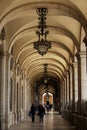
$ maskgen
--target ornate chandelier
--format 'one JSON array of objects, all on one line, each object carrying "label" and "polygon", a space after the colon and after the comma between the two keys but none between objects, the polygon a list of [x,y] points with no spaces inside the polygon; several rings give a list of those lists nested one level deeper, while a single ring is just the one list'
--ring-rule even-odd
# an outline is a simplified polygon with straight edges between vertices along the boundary
[{"label": "ornate chandelier", "polygon": [[38,37],[38,41],[37,41],[33,43],[34,45],[34,49],[37,49],[38,53],[43,56],[44,55],[47,53],[48,49],[52,48],[51,47],[51,42],[47,41],[47,38],[46,38],[49,32],[49,31],[46,30],[47,27],[46,22],[46,16],[48,12],[48,9],[46,8],[37,8],[37,10],[36,11],[39,16],[39,22],[38,29],[40,30],[36,31],[36,33]]}]

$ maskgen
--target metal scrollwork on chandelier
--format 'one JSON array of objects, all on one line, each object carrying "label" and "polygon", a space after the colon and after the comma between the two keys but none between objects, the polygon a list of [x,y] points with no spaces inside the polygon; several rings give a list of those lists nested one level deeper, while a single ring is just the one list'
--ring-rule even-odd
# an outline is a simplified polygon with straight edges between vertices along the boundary
[{"label": "metal scrollwork on chandelier", "polygon": [[47,36],[49,32],[49,31],[45,29],[47,28],[46,21],[46,16],[48,12],[48,9],[46,8],[37,8],[37,10],[36,11],[39,16],[39,22],[38,29],[40,30],[36,31],[36,33],[38,37],[38,41],[37,41],[33,43],[34,45],[34,49],[37,49],[38,53],[43,56],[44,55],[47,53],[48,49],[52,48],[51,47],[51,42],[49,41],[47,41]]}]

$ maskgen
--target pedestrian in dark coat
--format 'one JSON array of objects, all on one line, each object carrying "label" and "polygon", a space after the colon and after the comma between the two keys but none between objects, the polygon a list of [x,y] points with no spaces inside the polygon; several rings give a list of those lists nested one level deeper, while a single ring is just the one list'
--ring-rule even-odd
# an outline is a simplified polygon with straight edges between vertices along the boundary
[{"label": "pedestrian in dark coat", "polygon": [[35,122],[35,115],[36,109],[34,103],[31,105],[31,110],[32,118],[32,122]]},{"label": "pedestrian in dark coat", "polygon": [[43,122],[43,118],[45,113],[45,109],[44,109],[43,105],[40,104],[38,107],[38,114],[40,118],[40,122]]}]

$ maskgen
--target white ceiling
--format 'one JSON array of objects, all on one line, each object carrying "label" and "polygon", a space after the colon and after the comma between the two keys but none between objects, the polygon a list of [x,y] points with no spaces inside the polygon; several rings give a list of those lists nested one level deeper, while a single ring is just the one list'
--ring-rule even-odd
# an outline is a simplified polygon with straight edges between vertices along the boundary
[{"label": "white ceiling", "polygon": [[[87,0],[4,0],[0,0],[0,29],[4,28],[2,27],[4,26],[6,33],[6,42],[9,53],[13,45],[14,51],[14,61],[20,65],[21,69],[25,71],[30,81],[33,82],[40,78],[43,74],[44,69],[43,64],[47,63],[48,65],[48,74],[57,78],[61,81],[66,73],[66,71],[71,63],[73,63],[75,54],[80,49],[80,45],[79,43],[81,27],[83,26],[85,32],[87,29],[86,30],[87,20]],[[48,41],[52,41],[52,48],[48,50],[47,54],[42,57],[42,56],[37,53],[37,52],[33,47],[33,42],[37,41],[37,36],[35,33],[36,29],[37,31],[38,21],[38,16],[36,12],[37,7],[44,7],[48,8],[47,21],[47,30],[49,30],[49,33],[47,37]]]}]

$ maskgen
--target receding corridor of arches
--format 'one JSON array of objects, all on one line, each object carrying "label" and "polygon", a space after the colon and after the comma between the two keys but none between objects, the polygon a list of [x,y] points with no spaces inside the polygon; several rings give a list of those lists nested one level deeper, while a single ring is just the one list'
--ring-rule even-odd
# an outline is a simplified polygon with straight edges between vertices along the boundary
[{"label": "receding corridor of arches", "polygon": [[[33,102],[37,110],[39,104],[49,108],[55,112],[59,113],[57,116],[54,112],[53,121],[53,125],[54,129],[62,129],[61,124],[63,123],[67,126],[67,121],[70,123],[71,127],[74,127],[78,130],[87,130],[87,0],[0,0],[0,130],[14,129],[19,123],[22,127],[24,125],[21,123],[30,124],[31,129],[35,129],[27,116]],[[46,120],[52,117],[52,112],[45,118],[45,123],[50,121]],[[64,121],[57,125],[56,119]],[[40,128],[38,122],[33,125]],[[45,129],[45,127],[42,128]]]}]

